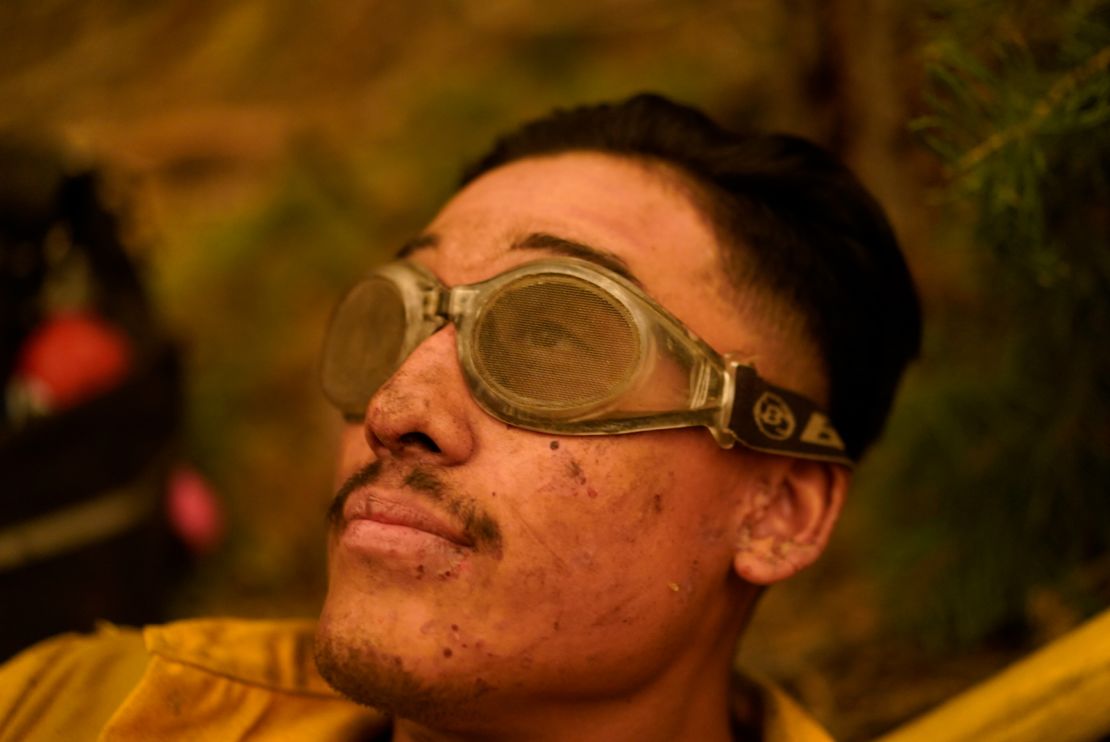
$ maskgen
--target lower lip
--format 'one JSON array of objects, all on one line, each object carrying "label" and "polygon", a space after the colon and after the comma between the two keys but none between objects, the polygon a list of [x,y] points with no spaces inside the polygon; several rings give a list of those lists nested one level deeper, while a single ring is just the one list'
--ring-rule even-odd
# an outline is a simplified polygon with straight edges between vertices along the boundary
[{"label": "lower lip", "polygon": [[446,539],[426,531],[403,525],[387,523],[364,519],[357,519],[349,522],[340,534],[340,545],[349,550],[375,558],[418,559],[433,557],[453,557],[457,559],[465,554],[464,548]]}]

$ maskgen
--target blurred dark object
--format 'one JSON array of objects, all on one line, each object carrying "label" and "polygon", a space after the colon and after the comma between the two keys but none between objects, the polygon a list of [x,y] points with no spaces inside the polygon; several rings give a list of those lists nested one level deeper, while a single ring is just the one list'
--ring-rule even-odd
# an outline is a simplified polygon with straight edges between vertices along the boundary
[{"label": "blurred dark object", "polygon": [[0,659],[57,632],[90,629],[97,620],[139,624],[162,619],[164,599],[183,563],[181,547],[166,526],[163,502],[181,416],[182,382],[178,352],[159,328],[134,266],[121,244],[118,218],[103,204],[95,172],[68,173],[63,151],[47,142],[0,132],[0,385],[6,392],[0,400]]}]

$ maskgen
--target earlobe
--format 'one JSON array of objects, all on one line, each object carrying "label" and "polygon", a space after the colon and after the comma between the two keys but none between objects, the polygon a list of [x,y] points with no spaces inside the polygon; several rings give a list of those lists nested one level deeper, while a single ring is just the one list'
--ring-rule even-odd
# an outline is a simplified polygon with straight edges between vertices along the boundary
[{"label": "earlobe", "polygon": [[733,566],[738,575],[751,584],[768,585],[786,579],[814,562],[825,549],[840,513],[851,477],[849,470],[841,465],[798,459],[779,459],[770,469],[770,478],[760,482],[739,507]]}]

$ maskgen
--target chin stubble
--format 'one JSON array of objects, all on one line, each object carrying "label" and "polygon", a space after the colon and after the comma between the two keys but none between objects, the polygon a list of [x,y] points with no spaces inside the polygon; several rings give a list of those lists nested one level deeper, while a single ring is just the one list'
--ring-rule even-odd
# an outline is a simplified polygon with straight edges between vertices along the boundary
[{"label": "chin stubble", "polygon": [[480,677],[467,676],[438,683],[425,682],[406,667],[402,657],[381,651],[365,638],[338,637],[322,623],[316,635],[315,662],[321,676],[334,688],[350,700],[375,709],[395,718],[402,718],[437,727],[465,725],[473,721],[475,702],[495,688]]}]

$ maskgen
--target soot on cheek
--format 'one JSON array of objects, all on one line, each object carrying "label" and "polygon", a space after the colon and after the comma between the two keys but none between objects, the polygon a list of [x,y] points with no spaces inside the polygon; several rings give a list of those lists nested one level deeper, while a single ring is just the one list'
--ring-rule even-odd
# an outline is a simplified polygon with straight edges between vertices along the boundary
[{"label": "soot on cheek", "polygon": [[544,475],[534,491],[541,496],[554,495],[576,497],[584,495],[597,497],[597,491],[590,487],[589,479],[581,462],[564,447],[559,445],[559,441],[550,441],[549,446],[554,453],[550,460],[550,465],[544,468]]},{"label": "soot on cheek", "polygon": [[642,499],[637,503],[639,522],[643,523],[652,520],[658,521],[666,510],[667,494],[674,491],[677,477],[673,470],[646,472],[641,469],[633,484],[633,491],[643,492]]},{"label": "soot on cheek", "polygon": [[577,460],[573,458],[569,458],[566,465],[566,470],[571,479],[584,487],[587,483],[587,480],[581,466]]}]

